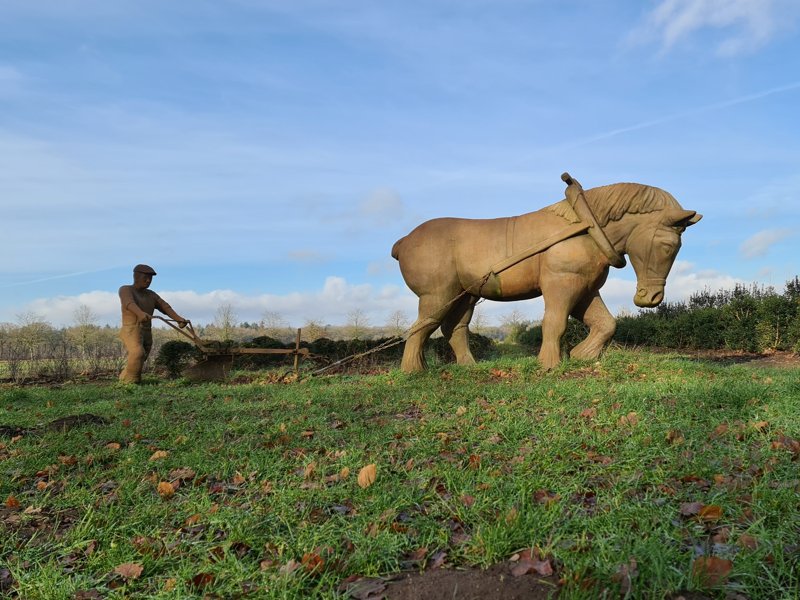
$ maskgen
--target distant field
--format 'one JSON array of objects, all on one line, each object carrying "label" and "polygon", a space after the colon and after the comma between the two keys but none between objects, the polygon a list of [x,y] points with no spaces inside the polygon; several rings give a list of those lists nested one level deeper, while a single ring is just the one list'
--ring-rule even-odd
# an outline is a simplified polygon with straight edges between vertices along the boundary
[{"label": "distant field", "polygon": [[370,597],[364,590],[393,588],[378,578],[407,569],[505,566],[510,580],[541,579],[562,598],[634,597],[667,598],[692,592],[706,597],[795,598],[800,594],[800,380],[797,369],[756,368],[614,349],[597,362],[569,362],[553,373],[542,372],[535,358],[509,357],[471,367],[442,366],[420,375],[335,376],[271,385],[269,372],[247,385],[200,385],[152,380],[136,388],[110,383],[0,389],[0,592],[23,598],[307,598]]}]

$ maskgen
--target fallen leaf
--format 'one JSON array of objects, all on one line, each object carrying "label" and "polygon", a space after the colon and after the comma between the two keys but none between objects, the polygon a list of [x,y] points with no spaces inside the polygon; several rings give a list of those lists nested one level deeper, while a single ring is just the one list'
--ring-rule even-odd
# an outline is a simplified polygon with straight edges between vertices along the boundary
[{"label": "fallen leaf", "polygon": [[355,600],[376,600],[383,597],[383,592],[387,589],[387,584],[385,580],[378,578],[366,578],[356,575],[352,575],[343,581],[338,587],[338,591]]},{"label": "fallen leaf", "polygon": [[704,505],[699,502],[691,502],[687,503],[682,503],[680,507],[680,514],[684,516],[693,516],[699,514],[702,509]]},{"label": "fallen leaf", "polygon": [[302,566],[302,564],[294,559],[290,559],[289,561],[279,568],[279,573],[284,574],[290,574],[292,573]]},{"label": "fallen leaf", "polygon": [[553,574],[553,569],[549,560],[540,560],[528,557],[520,559],[518,563],[511,569],[512,576],[517,577],[533,572],[541,576],[547,577]]},{"label": "fallen leaf", "polygon": [[177,585],[177,579],[173,578],[168,578],[165,582],[163,588],[165,592],[170,592],[174,590]]},{"label": "fallen leaf", "polygon": [[682,444],[685,440],[685,439],[679,430],[671,430],[666,434],[665,438],[668,444],[674,445],[678,445]]},{"label": "fallen leaf", "polygon": [[723,511],[721,507],[717,505],[706,505],[701,508],[698,513],[698,517],[704,521],[717,521],[721,519],[723,514]]},{"label": "fallen leaf", "polygon": [[350,469],[348,467],[344,467],[340,470],[339,475],[340,479],[346,479],[348,478],[350,473]]},{"label": "fallen leaf", "polygon": [[749,550],[756,550],[758,547],[758,542],[756,538],[747,534],[741,534],[738,539],[738,543],[740,546]]},{"label": "fallen leaf", "polygon": [[310,479],[314,474],[316,470],[316,462],[312,461],[307,465],[306,466],[304,470],[304,479]]},{"label": "fallen leaf", "polygon": [[597,409],[593,407],[585,409],[580,413],[580,417],[585,418],[590,420],[596,417],[598,413],[597,414]]},{"label": "fallen leaf", "polygon": [[769,427],[769,423],[766,421],[756,421],[758,422],[751,423],[752,428],[760,432],[762,432]]},{"label": "fallen leaf", "polygon": [[618,424],[622,426],[634,426],[638,424],[639,420],[638,416],[636,412],[631,412],[623,416],[619,419]]},{"label": "fallen leaf", "polygon": [[118,574],[124,578],[129,580],[136,579],[142,575],[143,568],[140,564],[136,563],[124,563],[114,568],[114,573]]},{"label": "fallen leaf", "polygon": [[461,416],[462,416],[467,412],[467,408],[465,406],[461,405],[457,408],[455,415],[460,417]]},{"label": "fallen leaf", "polygon": [[14,495],[9,495],[5,501],[5,506],[10,509],[19,509],[21,505]]},{"label": "fallen leaf", "polygon": [[361,469],[358,475],[358,485],[362,488],[366,488],[370,486],[375,482],[377,474],[377,468],[375,463],[366,466]]},{"label": "fallen leaf", "polygon": [[692,569],[693,575],[701,586],[706,587],[714,587],[725,583],[733,565],[732,561],[712,556],[695,558]]},{"label": "fallen leaf", "polygon": [[148,460],[150,461],[154,461],[163,459],[167,457],[168,455],[168,451],[158,450],[152,454]]},{"label": "fallen leaf", "polygon": [[190,584],[192,588],[200,589],[204,588],[214,582],[215,576],[213,573],[205,572],[201,572],[196,575],[190,580]]},{"label": "fallen leaf", "polygon": [[533,497],[534,501],[538,504],[542,504],[548,506],[554,502],[560,499],[560,495],[545,489],[541,489],[534,492]]},{"label": "fallen leaf", "polygon": [[121,449],[121,444],[120,444],[116,442],[110,442],[105,445],[105,448],[111,451],[117,451]]},{"label": "fallen leaf", "polygon": [[160,481],[157,486],[157,492],[163,499],[167,499],[173,496],[175,492],[175,488],[172,483],[165,481]]},{"label": "fallen leaf", "polygon": [[479,469],[481,464],[481,455],[471,454],[469,457],[469,467],[474,470]]},{"label": "fallen leaf", "polygon": [[318,554],[314,552],[309,553],[305,553],[301,559],[301,563],[304,567],[308,573],[313,573],[317,572],[321,570],[325,562],[323,558]]},{"label": "fallen leaf", "polygon": [[78,461],[76,457],[71,455],[60,455],[58,458],[59,462],[64,465],[67,466],[75,465]]}]

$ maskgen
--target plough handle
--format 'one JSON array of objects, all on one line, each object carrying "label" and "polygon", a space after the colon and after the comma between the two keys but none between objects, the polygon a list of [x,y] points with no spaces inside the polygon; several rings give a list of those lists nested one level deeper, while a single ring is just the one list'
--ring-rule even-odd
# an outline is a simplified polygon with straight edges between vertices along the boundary
[{"label": "plough handle", "polygon": [[151,318],[160,320],[164,322],[189,340],[202,350],[205,347],[199,337],[194,330],[190,320],[185,321],[186,325],[183,329],[178,325],[178,321],[172,319],[168,319],[154,314]]}]

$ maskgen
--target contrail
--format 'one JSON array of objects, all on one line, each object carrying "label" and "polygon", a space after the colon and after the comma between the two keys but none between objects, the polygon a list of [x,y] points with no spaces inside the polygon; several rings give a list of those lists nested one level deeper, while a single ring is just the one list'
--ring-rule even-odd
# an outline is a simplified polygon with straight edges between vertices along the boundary
[{"label": "contrail", "polygon": [[114,266],[95,270],[83,271],[51,276],[49,277],[2,285],[0,285],[0,289],[16,287],[61,279],[90,274],[108,271],[119,268],[119,266]]},{"label": "contrail", "polygon": [[800,88],[800,82],[794,82],[785,85],[735,98],[680,112],[674,114],[597,134],[590,137],[560,146],[559,149],[570,149],[590,144],[594,142],[611,138],[624,133],[640,130],[684,118],[750,102],[766,97]]}]

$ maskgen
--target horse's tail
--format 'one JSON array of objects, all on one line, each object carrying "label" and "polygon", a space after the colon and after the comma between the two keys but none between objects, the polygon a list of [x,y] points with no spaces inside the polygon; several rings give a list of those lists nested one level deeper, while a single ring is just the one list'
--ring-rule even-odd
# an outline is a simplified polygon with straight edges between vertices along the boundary
[{"label": "horse's tail", "polygon": [[391,256],[396,259],[398,260],[400,246],[403,241],[406,237],[403,237],[394,244],[391,251]]}]

